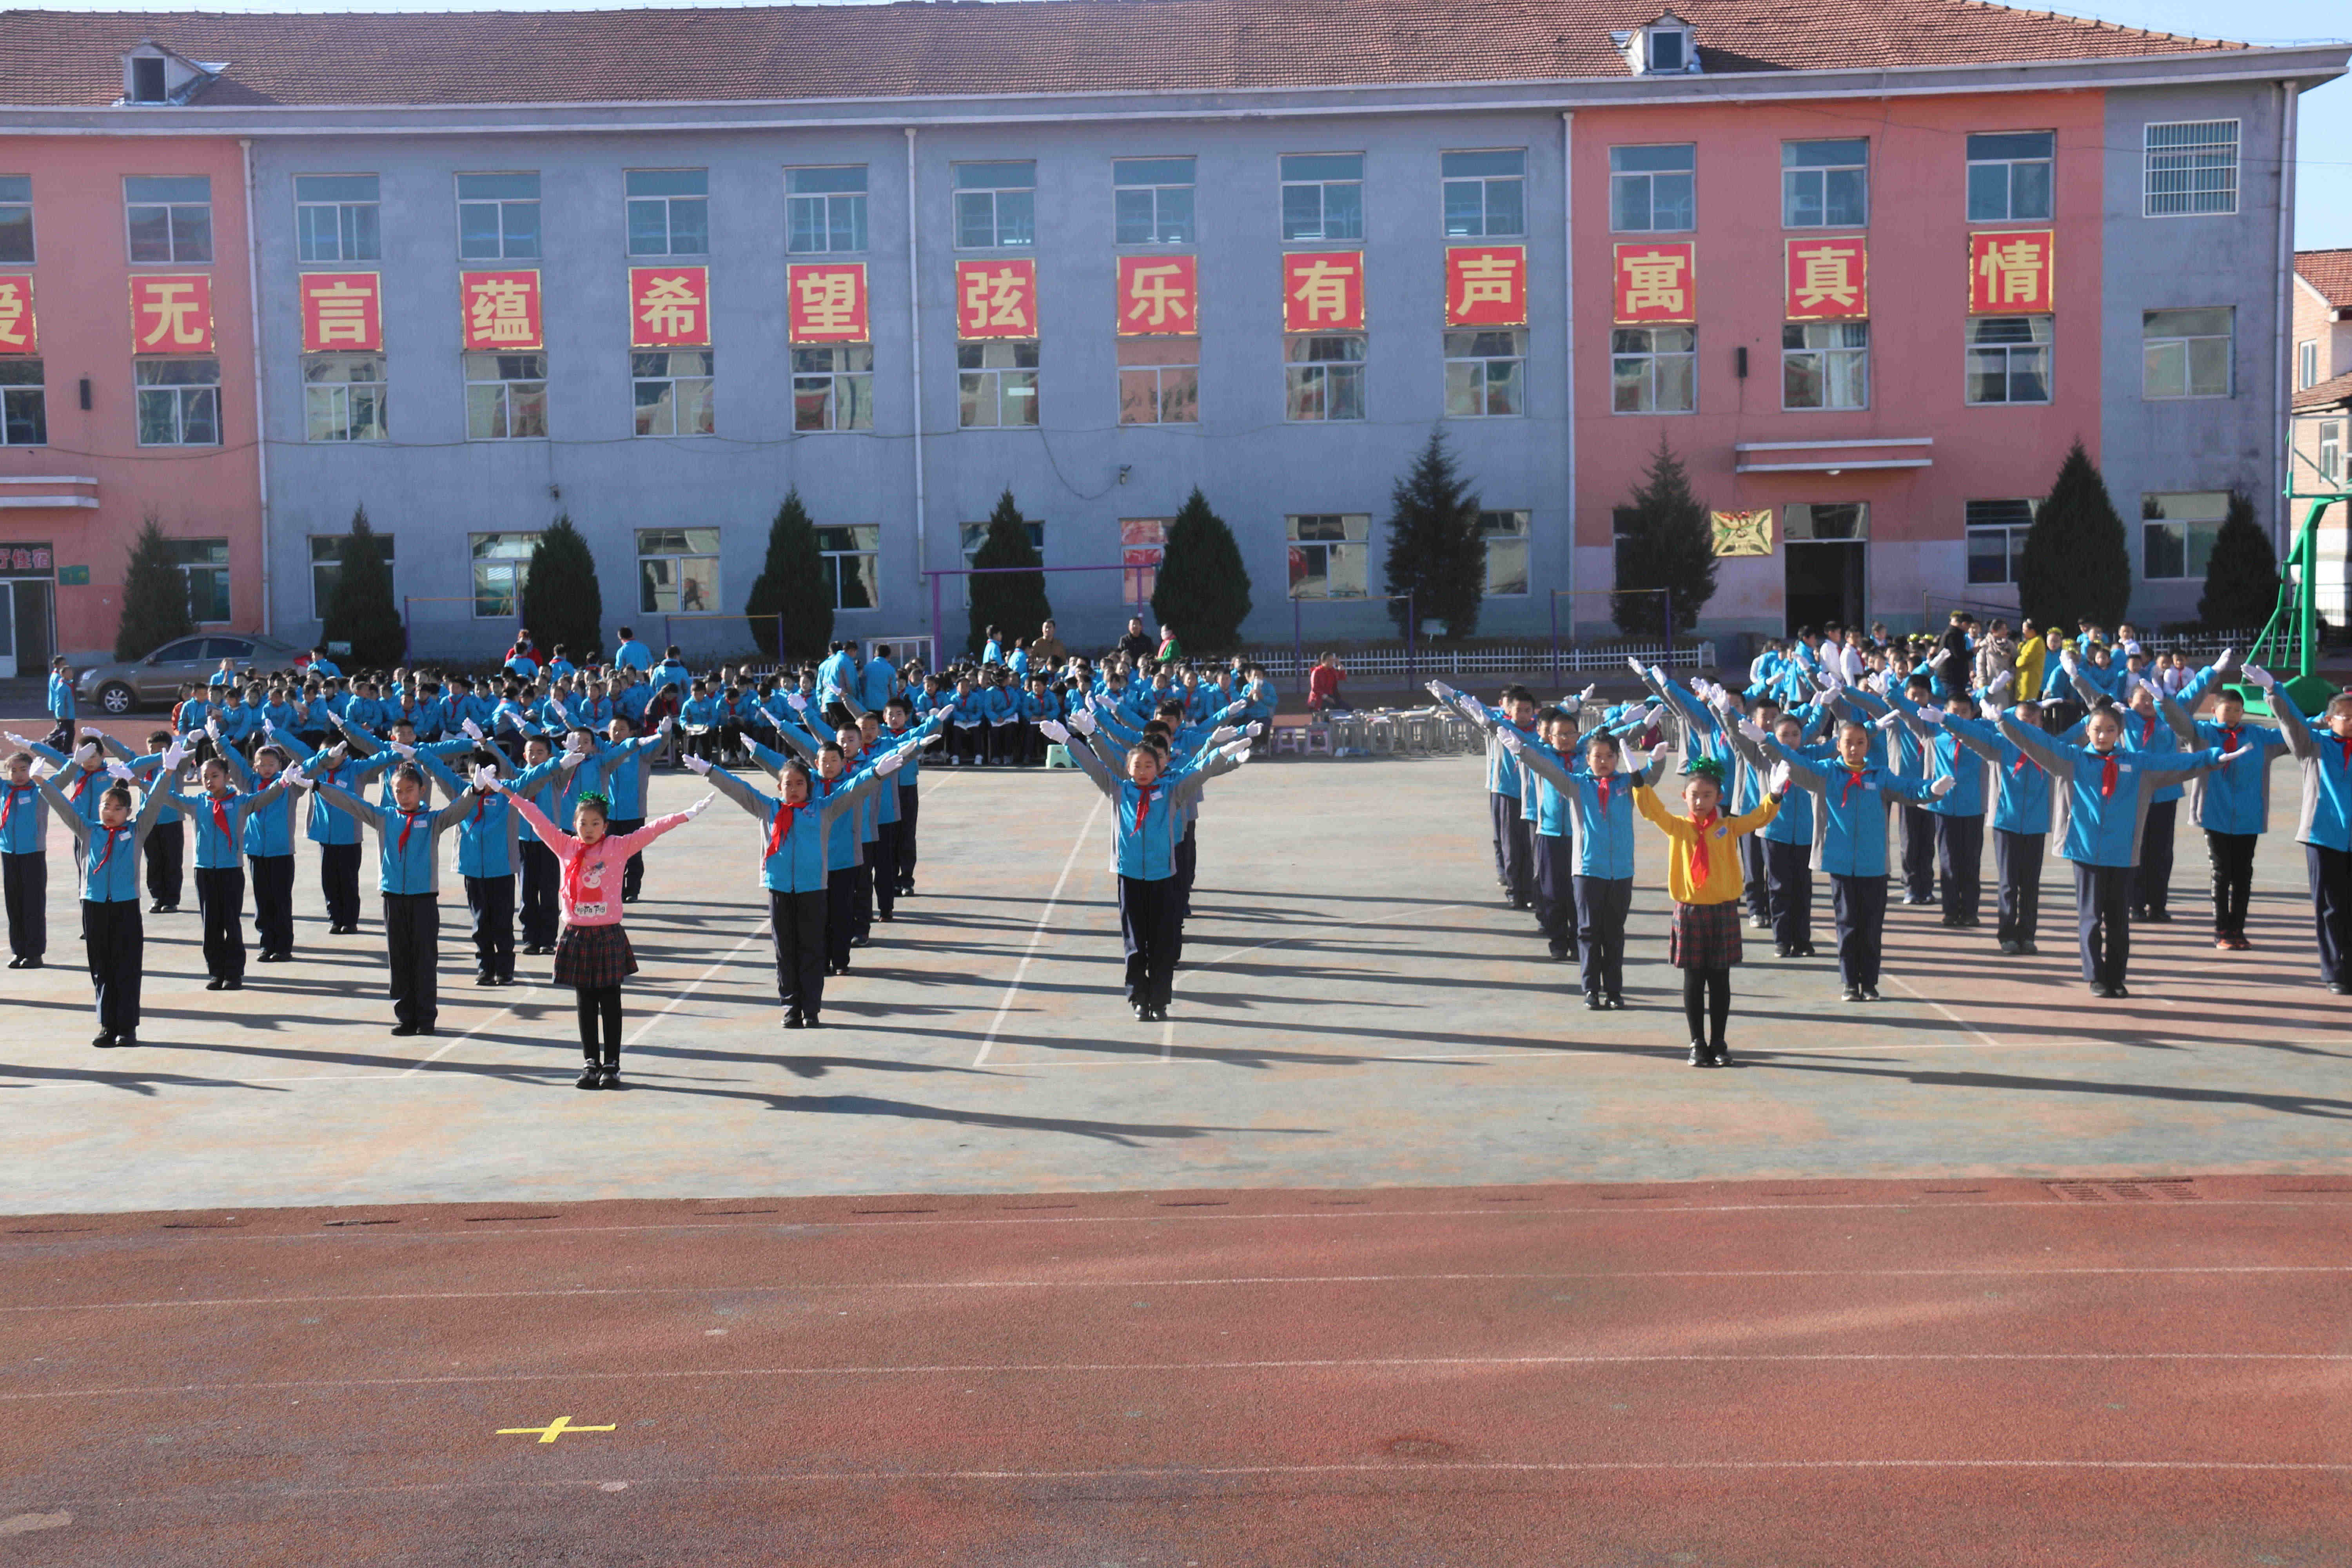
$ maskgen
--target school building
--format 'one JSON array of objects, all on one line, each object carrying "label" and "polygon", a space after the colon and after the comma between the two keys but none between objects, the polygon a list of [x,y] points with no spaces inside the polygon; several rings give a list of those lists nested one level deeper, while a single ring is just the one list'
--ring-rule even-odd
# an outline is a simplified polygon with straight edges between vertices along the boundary
[{"label": "school building", "polygon": [[[820,527],[842,635],[885,637],[962,630],[962,567],[999,493],[1012,489],[1049,565],[1120,568],[1048,578],[1066,637],[1107,641],[1148,589],[1161,531],[1196,484],[1236,531],[1254,584],[1250,636],[1287,640],[1296,600],[1308,640],[1379,635],[1390,487],[1436,427],[1479,489],[1489,558],[1485,634],[1604,628],[1618,514],[1662,444],[1685,465],[1727,551],[1703,628],[1718,634],[2011,603],[2013,552],[2069,443],[2088,445],[2132,526],[2137,617],[2192,616],[2210,539],[2232,489],[2280,521],[2295,95],[2343,71],[2343,47],[2252,48],[1955,0],[1790,8],[1745,0],[1498,5],[1441,0],[1024,0],[649,12],[270,16],[9,13],[0,20],[0,368],[10,416],[0,456],[0,546],[43,546],[68,647],[110,641],[104,587],[146,511],[226,580],[213,613],[298,643],[314,637],[337,542],[362,505],[392,547],[420,648],[479,654],[502,643],[532,538],[567,514],[596,549],[608,622],[731,648],[775,506],[795,486]],[[142,336],[194,279],[212,302],[202,350]],[[208,363],[214,422],[158,417]],[[172,248],[205,181],[211,247],[202,260]],[[8,336],[10,289],[38,303],[38,349]]]}]

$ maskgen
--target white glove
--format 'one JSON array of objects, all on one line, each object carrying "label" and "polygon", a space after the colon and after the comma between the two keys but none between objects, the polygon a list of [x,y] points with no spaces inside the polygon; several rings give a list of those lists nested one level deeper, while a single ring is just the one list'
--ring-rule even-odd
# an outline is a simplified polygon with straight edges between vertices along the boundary
[{"label": "white glove", "polygon": [[674,727],[674,721],[672,717],[665,716],[656,727],[656,732],[657,736],[667,736]]},{"label": "white glove", "polygon": [[1648,765],[1654,766],[1661,763],[1666,755],[1669,750],[1667,743],[1662,741],[1652,747],[1648,754]]},{"label": "white glove", "polygon": [[1433,679],[1425,682],[1425,689],[1441,703],[1453,703],[1456,697],[1456,691],[1443,680]]},{"label": "white glove", "polygon": [[1057,744],[1067,744],[1070,738],[1070,731],[1061,723],[1052,721],[1041,721],[1039,726],[1040,732]]},{"label": "white glove", "polygon": [[1220,754],[1231,759],[1237,766],[1245,763],[1250,760],[1252,754],[1251,750],[1245,742],[1237,742],[1222,750]]},{"label": "white glove", "polygon": [[1240,731],[1229,726],[1222,726],[1213,731],[1206,742],[1213,747],[1220,746],[1238,737]]},{"label": "white glove", "polygon": [[877,776],[886,776],[898,771],[905,760],[903,752],[894,751],[881,758],[876,764],[875,771]]},{"label": "white glove", "polygon": [[1762,727],[1753,720],[1743,718],[1738,723],[1738,732],[1744,737],[1760,745],[1766,738],[1766,732]]},{"label": "white glove", "polygon": [[2247,757],[2256,754],[2258,748],[2249,743],[2224,753],[2220,760],[2221,765],[2229,765]]},{"label": "white glove", "polygon": [[277,738],[278,734],[272,721],[265,716],[262,726],[265,734],[273,739]]},{"label": "white glove", "polygon": [[1655,665],[1648,667],[1647,672],[1653,681],[1663,687],[1667,684],[1668,679],[1662,668]]},{"label": "white glove", "polygon": [[686,766],[698,775],[707,776],[710,771],[711,765],[708,760],[698,755],[689,754],[684,759]]},{"label": "white glove", "polygon": [[1776,795],[1785,794],[1791,786],[1793,778],[1792,772],[1787,763],[1781,762],[1774,764],[1767,778],[1767,793]]},{"label": "white glove", "polygon": [[1092,714],[1085,712],[1075,712],[1069,716],[1068,726],[1081,734],[1091,735],[1097,728],[1097,722]]},{"label": "white glove", "polygon": [[1900,721],[1899,712],[1891,709],[1888,712],[1879,717],[1873,721],[1878,728],[1891,732]]},{"label": "white glove", "polygon": [[28,737],[11,731],[0,735],[9,743],[20,749],[29,750],[36,742]]},{"label": "white glove", "polygon": [[1455,708],[1476,724],[1485,725],[1490,721],[1490,717],[1481,701],[1468,695],[1457,693],[1454,700]]},{"label": "white glove", "polygon": [[1496,731],[1497,739],[1506,750],[1516,755],[1523,752],[1525,747],[1525,741],[1515,726],[1499,726]]},{"label": "white glove", "polygon": [[1997,696],[2001,693],[2014,689],[2017,683],[2017,673],[2013,668],[2001,672],[1988,689],[1990,694]]},{"label": "white glove", "polygon": [[1645,668],[1638,658],[1628,655],[1626,661],[1634,674],[1639,677],[1645,673]]},{"label": "white glove", "polygon": [[74,755],[77,762],[87,761],[94,765],[102,755],[101,749],[95,741],[86,740],[76,747]]},{"label": "white glove", "polygon": [[488,764],[476,767],[472,775],[473,786],[478,790],[494,793],[503,791],[504,783]]},{"label": "white glove", "polygon": [[2063,669],[2070,679],[2075,676],[2079,670],[2079,659],[2073,649],[2061,649],[2060,661]]},{"label": "white glove", "polygon": [[2266,693],[2273,691],[2275,685],[2275,677],[2264,668],[2249,664],[2243,667],[2242,673],[2246,680]]},{"label": "white glove", "polygon": [[1709,692],[1709,700],[1718,712],[1727,718],[1738,715],[1740,711],[1738,699],[1725,688],[1712,687]]},{"label": "white glove", "polygon": [[1223,718],[1232,718],[1246,710],[1246,702],[1237,700],[1226,706],[1217,717]]},{"label": "white glove", "polygon": [[1254,739],[1265,733],[1266,726],[1263,721],[1254,721],[1244,728],[1244,733],[1248,737]]},{"label": "white glove", "polygon": [[566,733],[565,747],[567,754],[576,759],[585,753],[589,742],[584,739],[582,732],[574,731]]},{"label": "white glove", "polygon": [[175,738],[162,755],[162,759],[159,764],[159,773],[165,774],[175,773],[185,756],[185,745],[184,740]]},{"label": "white glove", "polygon": [[935,715],[942,725],[950,721],[956,710],[956,705],[951,701],[940,705],[935,711]]},{"label": "white glove", "polygon": [[394,742],[389,748],[405,761],[414,761],[416,755],[416,748],[408,744]]},{"label": "white glove", "polygon": [[310,781],[299,763],[288,765],[278,775],[280,781],[289,788],[300,788],[310,785]]},{"label": "white glove", "polygon": [[484,738],[483,732],[473,719],[467,717],[461,724],[462,731],[470,739],[479,742]]},{"label": "white glove", "polygon": [[119,759],[110,759],[105,765],[105,770],[111,777],[125,783],[133,782],[134,776],[128,765]]},{"label": "white glove", "polygon": [[687,807],[681,815],[689,819],[698,816],[709,807],[716,798],[716,795],[709,795],[702,797]]},{"label": "white glove", "polygon": [[1979,699],[1979,707],[1981,716],[1988,721],[1997,721],[2001,711],[2000,705],[1991,695],[1988,695]]},{"label": "white glove", "polygon": [[808,707],[808,701],[805,696],[795,691],[787,695],[787,705],[796,711],[804,712]]},{"label": "white glove", "polygon": [[2230,672],[2239,666],[2241,656],[2236,648],[2225,648],[2215,661],[2213,667],[2217,679],[2226,679]]},{"label": "white glove", "polygon": [[1578,694],[1579,701],[1591,701],[1598,695],[1598,683],[1591,683],[1585,688]]},{"label": "white glove", "polygon": [[1955,780],[1948,775],[1936,779],[1927,785],[1927,792],[1932,797],[1940,798],[1949,794],[1955,786]]}]

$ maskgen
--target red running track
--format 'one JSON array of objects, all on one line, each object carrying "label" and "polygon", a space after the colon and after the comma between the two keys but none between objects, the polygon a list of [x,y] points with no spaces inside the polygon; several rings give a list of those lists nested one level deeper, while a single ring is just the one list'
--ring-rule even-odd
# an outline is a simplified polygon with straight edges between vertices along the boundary
[{"label": "red running track", "polygon": [[[2352,1562],[2352,1180],[2275,1177],[2123,1184],[2003,1181],[816,1200],[293,1211],[13,1220],[0,1225],[0,1555],[24,1563],[1113,1564],[1989,1565],[2345,1564]],[[555,1421],[611,1431],[500,1434]]]}]

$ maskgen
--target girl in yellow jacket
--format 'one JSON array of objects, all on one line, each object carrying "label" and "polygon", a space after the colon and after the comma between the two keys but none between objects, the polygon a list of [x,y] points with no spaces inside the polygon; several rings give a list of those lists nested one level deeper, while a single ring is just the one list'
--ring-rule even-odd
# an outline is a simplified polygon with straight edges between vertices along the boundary
[{"label": "girl in yellow jacket", "polygon": [[1734,817],[1722,816],[1724,768],[1717,760],[1702,756],[1689,763],[1683,793],[1690,816],[1673,815],[1648,787],[1637,784],[1633,795],[1638,810],[1667,836],[1670,847],[1669,889],[1675,903],[1670,942],[1670,963],[1684,972],[1684,1003],[1690,1031],[1689,1065],[1701,1068],[1729,1066],[1725,1037],[1729,1004],[1729,969],[1742,961],[1739,910],[1745,878],[1738,837],[1760,828],[1773,819],[1790,784],[1786,764],[1774,767],[1767,795],[1753,811]]}]

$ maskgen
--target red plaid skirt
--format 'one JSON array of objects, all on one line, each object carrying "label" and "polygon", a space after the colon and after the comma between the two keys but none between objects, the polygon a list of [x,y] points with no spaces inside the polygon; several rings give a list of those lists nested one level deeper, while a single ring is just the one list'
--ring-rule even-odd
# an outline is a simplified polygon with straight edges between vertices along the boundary
[{"label": "red plaid skirt", "polygon": [[615,923],[581,927],[566,925],[561,933],[554,956],[553,982],[560,985],[593,988],[619,984],[639,968],[623,926]]},{"label": "red plaid skirt", "polygon": [[1675,903],[1670,929],[1670,964],[1682,969],[1714,969],[1733,967],[1743,962],[1739,900],[1703,905]]}]

